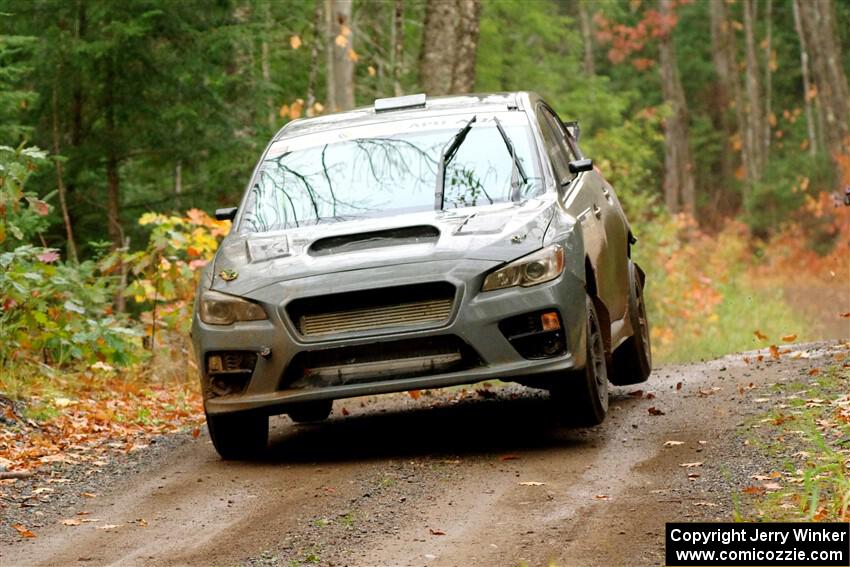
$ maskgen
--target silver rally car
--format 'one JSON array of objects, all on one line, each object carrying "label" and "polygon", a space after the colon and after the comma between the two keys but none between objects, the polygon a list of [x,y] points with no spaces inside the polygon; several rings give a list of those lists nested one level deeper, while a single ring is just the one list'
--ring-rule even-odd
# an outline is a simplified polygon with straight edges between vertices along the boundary
[{"label": "silver rally car", "polygon": [[326,419],[335,399],[495,380],[512,381],[549,390],[557,412],[575,424],[594,424],[603,421],[608,407],[608,383],[631,384],[647,380],[651,369],[649,330],[642,297],[644,274],[630,259],[635,239],[614,191],[578,148],[579,125],[562,121],[546,102],[532,92],[430,98],[419,95],[376,100],[373,107],[290,122],[277,133],[256,166],[239,208],[217,210],[217,217],[235,222],[199,285],[192,328],[209,429],[215,447],[223,458],[247,458],[267,445],[269,415],[286,413],[297,422]]}]

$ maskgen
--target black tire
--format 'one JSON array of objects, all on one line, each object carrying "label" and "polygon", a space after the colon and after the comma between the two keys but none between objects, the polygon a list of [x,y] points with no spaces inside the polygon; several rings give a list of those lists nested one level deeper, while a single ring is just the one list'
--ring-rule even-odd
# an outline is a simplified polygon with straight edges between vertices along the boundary
[{"label": "black tire", "polygon": [[332,411],[333,400],[321,400],[310,402],[304,402],[289,408],[287,413],[292,421],[299,423],[323,421],[329,417]]},{"label": "black tire", "polygon": [[652,368],[650,331],[643,294],[643,278],[639,273],[639,269],[634,263],[630,262],[629,267],[630,292],[629,301],[629,316],[634,334],[619,346],[613,354],[613,366],[610,378],[611,382],[616,385],[630,385],[644,382],[649,378]]},{"label": "black tire", "polygon": [[248,459],[259,455],[267,448],[268,438],[268,416],[254,413],[235,413],[237,414],[206,415],[207,426],[214,446],[221,457],[226,460],[235,460]]},{"label": "black tire", "polygon": [[584,369],[571,372],[562,382],[553,386],[551,390],[552,399],[557,411],[567,424],[579,426],[590,426],[599,424],[604,420],[608,409],[608,382],[607,361],[603,337],[598,317],[592,299],[587,296],[586,303],[587,318],[586,361]]}]

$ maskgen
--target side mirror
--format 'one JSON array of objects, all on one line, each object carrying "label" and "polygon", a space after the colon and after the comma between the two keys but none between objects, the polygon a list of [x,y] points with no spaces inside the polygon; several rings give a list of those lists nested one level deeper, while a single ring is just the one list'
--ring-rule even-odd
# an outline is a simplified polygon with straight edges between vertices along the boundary
[{"label": "side mirror", "polygon": [[224,208],[216,209],[215,214],[215,218],[220,221],[228,220],[233,221],[236,216],[238,208],[236,207],[231,207],[229,208]]},{"label": "side mirror", "polygon": [[593,163],[592,159],[588,158],[580,159],[569,162],[568,166],[571,173],[576,174],[593,170]]}]

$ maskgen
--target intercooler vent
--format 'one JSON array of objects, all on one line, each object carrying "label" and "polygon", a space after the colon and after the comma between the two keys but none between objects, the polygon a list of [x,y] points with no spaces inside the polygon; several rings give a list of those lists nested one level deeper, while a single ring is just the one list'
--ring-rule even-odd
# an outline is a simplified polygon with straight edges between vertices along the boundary
[{"label": "intercooler vent", "polygon": [[391,379],[397,379],[439,374],[467,369],[481,364],[478,355],[464,342],[457,337],[449,335],[372,344],[301,352],[292,361],[286,371],[281,388],[286,389],[339,385]]},{"label": "intercooler vent", "polygon": [[440,235],[440,231],[435,227],[428,225],[408,227],[328,237],[316,241],[309,247],[309,254],[313,256],[320,256],[358,251],[369,249],[416,244],[435,244]]},{"label": "intercooler vent", "polygon": [[451,316],[455,292],[454,286],[445,282],[438,282],[329,295],[295,300],[287,308],[288,314],[301,335],[307,337],[319,337],[340,334],[389,330],[403,328],[416,328],[444,324]]}]

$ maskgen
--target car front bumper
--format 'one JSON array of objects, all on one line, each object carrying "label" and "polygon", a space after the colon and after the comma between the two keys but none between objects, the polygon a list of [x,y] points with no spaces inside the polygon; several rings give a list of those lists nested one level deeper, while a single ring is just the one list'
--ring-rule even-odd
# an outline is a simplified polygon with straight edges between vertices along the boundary
[{"label": "car front bumper", "polygon": [[[196,312],[193,322],[192,335],[201,376],[206,412],[213,414],[253,410],[284,414],[287,406],[304,402],[476,383],[483,380],[538,381],[567,378],[567,370],[584,367],[586,318],[584,283],[568,271],[553,281],[527,288],[517,287],[482,293],[480,289],[484,276],[500,264],[490,261],[465,260],[423,262],[347,272],[280,282],[251,293],[249,298],[264,304],[269,320],[237,323],[225,326],[209,325],[201,322]],[[457,289],[451,314],[446,323],[436,327],[365,333],[324,339],[306,338],[299,333],[286,313],[285,306],[295,298],[436,281],[450,282]],[[422,340],[442,337],[457,337],[475,353],[478,363],[473,367],[455,371],[396,378],[383,376],[374,380],[293,388],[281,384],[287,369],[299,353],[365,345],[388,344],[405,339]],[[498,326],[506,318],[556,308],[560,313],[566,352],[549,358],[531,360],[521,356]],[[241,393],[215,396],[210,393],[206,362],[208,352],[241,351],[260,353],[246,387]]]}]

